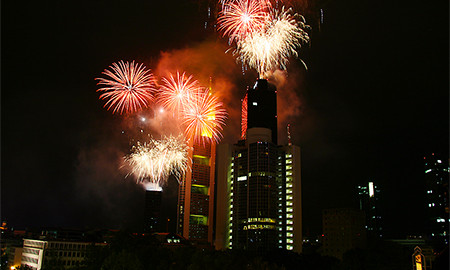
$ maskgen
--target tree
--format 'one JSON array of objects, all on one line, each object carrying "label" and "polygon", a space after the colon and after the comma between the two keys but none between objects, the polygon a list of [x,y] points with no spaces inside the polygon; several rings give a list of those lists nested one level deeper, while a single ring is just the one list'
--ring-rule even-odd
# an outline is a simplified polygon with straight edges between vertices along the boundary
[{"label": "tree", "polygon": [[102,265],[101,270],[142,270],[143,268],[141,263],[136,255],[127,251],[123,250],[119,252],[113,252],[110,256],[105,259]]}]

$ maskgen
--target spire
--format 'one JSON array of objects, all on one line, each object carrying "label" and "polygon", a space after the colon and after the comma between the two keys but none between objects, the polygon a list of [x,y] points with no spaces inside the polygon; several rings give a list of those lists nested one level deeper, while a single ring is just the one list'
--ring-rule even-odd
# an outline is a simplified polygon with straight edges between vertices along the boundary
[{"label": "spire", "polygon": [[290,146],[292,145],[291,138],[290,128],[290,124],[288,124],[287,127],[288,144]]}]

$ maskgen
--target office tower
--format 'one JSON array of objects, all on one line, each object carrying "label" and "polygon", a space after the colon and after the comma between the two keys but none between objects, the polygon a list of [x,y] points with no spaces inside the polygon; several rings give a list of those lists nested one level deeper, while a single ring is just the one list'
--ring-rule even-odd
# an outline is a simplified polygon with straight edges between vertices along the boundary
[{"label": "office tower", "polygon": [[349,250],[355,248],[364,248],[366,244],[365,215],[363,211],[349,208],[340,208],[338,209],[327,209],[323,211],[323,240],[322,255],[331,256],[342,259],[344,253]]},{"label": "office tower", "polygon": [[[217,185],[216,237],[215,241],[216,249],[243,249],[262,252],[280,248],[301,252],[302,238],[300,155],[300,148],[292,145],[282,146],[276,145],[277,138],[276,89],[265,80],[259,79],[253,89],[248,89],[246,96],[243,100],[243,115],[248,117],[246,122],[244,117],[241,136],[246,138],[234,145],[224,144],[219,145],[217,159]],[[249,109],[245,113],[245,105]]]},{"label": "office tower", "polygon": [[366,224],[367,236],[370,238],[381,238],[383,234],[382,233],[381,217],[380,208],[380,191],[378,187],[373,182],[369,182],[364,185],[357,186],[358,197],[359,209],[365,212],[366,220]]},{"label": "office tower", "polygon": [[147,189],[145,195],[145,205],[144,222],[145,224],[144,231],[149,232],[157,232],[161,230],[161,203],[162,191],[160,187],[158,190]]},{"label": "office tower", "polygon": [[177,230],[179,234],[195,243],[202,244],[212,244],[213,238],[213,224],[214,202],[214,191],[215,163],[216,145],[214,141],[206,138],[203,142],[191,144],[191,150],[189,150],[189,155],[192,161],[192,165],[185,176],[179,190],[178,205]]},{"label": "office tower", "polygon": [[246,95],[247,103],[247,130],[253,128],[265,128],[270,129],[271,133],[271,141],[275,146],[277,143],[277,107],[276,88],[265,79],[258,79],[253,88],[249,88]]},{"label": "office tower", "polygon": [[439,242],[448,245],[449,233],[449,167],[448,160],[439,157],[433,153],[433,154],[424,157],[425,180],[426,196],[426,221],[428,237]]}]

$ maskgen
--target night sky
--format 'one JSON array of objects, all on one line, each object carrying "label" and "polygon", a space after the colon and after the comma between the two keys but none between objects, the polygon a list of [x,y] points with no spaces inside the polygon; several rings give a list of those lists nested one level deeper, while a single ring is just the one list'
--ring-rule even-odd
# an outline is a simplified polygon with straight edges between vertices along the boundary
[{"label": "night sky", "polygon": [[[229,46],[221,34],[204,28],[208,1],[177,0],[148,1],[56,1],[2,1],[1,112],[1,218],[14,227],[57,226],[87,228],[139,228],[143,213],[144,190],[119,168],[123,156],[129,149],[129,139],[120,132],[125,129],[134,129],[137,115],[114,115],[102,107],[95,80],[108,65],[120,60],[144,63],[158,77],[177,70],[192,74],[204,85],[213,77],[213,85],[229,114],[222,142],[236,143],[240,132],[239,106],[247,85],[253,85],[257,75],[252,69],[243,74],[232,53],[225,53]],[[304,14],[311,27],[311,45],[302,47],[299,54],[308,67],[307,72],[299,60],[292,59],[285,75],[272,78],[278,86],[279,130],[279,144],[287,144],[286,125],[290,122],[293,143],[302,147],[303,220],[304,234],[320,234],[322,209],[336,207],[358,207],[355,198],[356,186],[372,180],[381,188],[381,199],[386,237],[399,237],[423,231],[423,156],[434,152],[447,160],[449,145],[449,126],[448,3],[444,1],[313,1],[309,2],[293,1],[297,12]],[[170,184],[165,190],[165,198],[172,202],[176,200],[176,183],[170,178]],[[323,9],[323,21],[319,29],[320,9]],[[153,135],[159,135],[159,130],[153,129]],[[173,210],[173,202],[166,208]]]}]

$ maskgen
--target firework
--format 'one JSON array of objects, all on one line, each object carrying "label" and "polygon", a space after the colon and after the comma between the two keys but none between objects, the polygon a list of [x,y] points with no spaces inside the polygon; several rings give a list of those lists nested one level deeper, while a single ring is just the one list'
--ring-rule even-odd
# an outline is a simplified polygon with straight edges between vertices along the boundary
[{"label": "firework", "polygon": [[269,18],[264,9],[266,7],[257,0],[243,0],[245,1],[230,2],[225,4],[223,9],[220,14],[218,20],[219,27],[218,29],[223,32],[223,36],[228,35],[229,37],[229,42],[232,43],[234,39],[238,42],[253,32],[262,30]]},{"label": "firework", "polygon": [[100,99],[107,99],[105,106],[108,110],[113,109],[113,113],[119,112],[121,114],[124,112],[131,113],[148,106],[149,102],[153,101],[153,95],[156,90],[154,77],[152,73],[141,64],[119,61],[118,63],[114,63],[110,66],[111,70],[106,69],[101,73],[110,78],[96,78],[99,82],[97,84],[105,86],[97,90],[99,92],[105,92],[100,95]]},{"label": "firework", "polygon": [[163,104],[163,106],[176,112],[182,111],[187,105],[195,99],[195,95],[200,89],[198,81],[193,79],[193,76],[188,76],[184,73],[180,74],[178,71],[176,77],[169,73],[169,78],[162,78],[163,84],[161,87],[160,92],[158,97],[159,101]]},{"label": "firework", "polygon": [[268,21],[266,28],[262,31],[255,32],[247,36],[243,41],[238,43],[235,53],[239,54],[238,59],[249,66],[255,68],[262,78],[270,71],[278,68],[285,69],[288,62],[289,57],[298,55],[297,49],[301,47],[301,44],[309,42],[309,38],[308,33],[304,30],[310,28],[305,23],[304,18],[297,14],[292,14],[292,9],[284,10],[284,7],[280,13],[276,11],[272,13],[272,19]]},{"label": "firework", "polygon": [[196,141],[202,141],[207,138],[210,138],[217,142],[219,141],[222,136],[220,132],[223,128],[224,123],[227,115],[225,110],[222,106],[222,103],[218,101],[218,99],[207,90],[201,90],[197,95],[197,97],[184,111],[182,115],[184,124],[186,125],[185,132],[187,137],[192,138]]},{"label": "firework", "polygon": [[[240,2],[247,1],[249,0],[219,0],[219,1],[222,5],[222,9],[226,9],[227,5],[231,5],[229,4]],[[268,7],[272,6],[272,1],[270,0],[254,0],[254,2],[258,2],[256,3],[264,7]],[[278,3],[279,2],[278,0],[274,0],[274,3]]]},{"label": "firework", "polygon": [[170,174],[173,174],[176,178],[179,181],[187,170],[189,162],[188,153],[188,147],[185,142],[183,136],[174,137],[170,136],[159,140],[152,139],[148,142],[142,144],[138,142],[137,145],[132,147],[132,153],[124,158],[124,159],[131,169],[127,176],[133,174],[136,178],[138,183],[142,183],[146,186],[151,186],[155,189],[164,185]]}]

